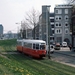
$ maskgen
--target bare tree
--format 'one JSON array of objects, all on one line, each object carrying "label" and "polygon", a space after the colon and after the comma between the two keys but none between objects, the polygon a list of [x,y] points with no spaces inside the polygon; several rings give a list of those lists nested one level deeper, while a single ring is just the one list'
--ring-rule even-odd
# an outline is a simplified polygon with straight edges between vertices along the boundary
[{"label": "bare tree", "polygon": [[63,0],[67,2],[65,3],[71,4],[75,4],[75,0]]},{"label": "bare tree", "polygon": [[33,30],[34,34],[33,38],[35,39],[35,27],[36,27],[39,20],[39,15],[40,15],[38,11],[36,11],[33,7],[33,9],[25,14],[25,18],[24,22],[25,24],[25,28],[27,26],[29,28],[34,28],[34,32]]}]

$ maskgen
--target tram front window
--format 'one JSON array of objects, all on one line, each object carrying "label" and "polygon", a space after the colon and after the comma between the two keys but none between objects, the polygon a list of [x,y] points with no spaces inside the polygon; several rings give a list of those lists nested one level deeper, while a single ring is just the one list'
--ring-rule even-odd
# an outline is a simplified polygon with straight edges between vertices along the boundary
[{"label": "tram front window", "polygon": [[43,50],[41,49],[45,49],[45,45],[40,45],[40,49]]}]

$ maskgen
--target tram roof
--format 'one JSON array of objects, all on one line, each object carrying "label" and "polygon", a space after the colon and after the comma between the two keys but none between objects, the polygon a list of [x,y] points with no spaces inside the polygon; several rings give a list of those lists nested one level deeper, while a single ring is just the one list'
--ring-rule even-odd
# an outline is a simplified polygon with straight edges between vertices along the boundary
[{"label": "tram roof", "polygon": [[45,41],[41,40],[33,40],[27,39],[24,39],[20,40],[17,41],[21,41],[31,43],[47,43]]}]

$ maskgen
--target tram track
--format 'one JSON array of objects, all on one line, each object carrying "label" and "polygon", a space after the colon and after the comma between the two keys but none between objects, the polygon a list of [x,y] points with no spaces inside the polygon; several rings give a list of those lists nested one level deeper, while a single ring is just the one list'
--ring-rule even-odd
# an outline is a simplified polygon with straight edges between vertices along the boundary
[{"label": "tram track", "polygon": [[[40,69],[40,67],[38,67],[34,62],[36,61],[31,58],[25,55],[24,54],[25,58],[27,58],[29,61],[28,61],[16,60],[19,58],[16,58],[12,53],[11,57],[15,59],[16,61],[21,62],[23,63],[21,64],[20,65],[24,67],[23,65],[29,66],[29,67],[33,68],[36,73],[38,72],[41,73],[45,74],[46,75],[51,75],[47,72],[43,70],[45,69]],[[30,59],[31,60],[34,60],[32,61],[29,63]],[[23,58],[24,58],[24,57],[23,56]],[[33,65],[33,63],[34,63],[34,64]],[[31,64],[32,64],[32,65],[31,66]],[[41,66],[41,65],[40,64],[40,66]],[[36,72],[36,71],[37,71],[37,72]]]},{"label": "tram track", "polygon": [[[16,58],[16,57],[12,55],[12,57],[19,62],[23,62],[22,63],[21,67],[22,66],[25,64],[30,67],[34,69],[36,71],[40,73],[42,73],[46,75],[50,75],[51,72],[54,72],[59,74],[63,73],[61,72],[64,71],[64,74],[70,74],[70,72],[67,72],[67,69],[64,70],[64,66],[63,68],[59,67],[58,69],[58,66],[54,66],[49,64],[51,63],[44,62],[39,60],[33,59],[27,56],[24,56],[29,59],[26,61],[17,60],[19,58]],[[29,63],[28,63],[31,59],[32,61]],[[66,70],[66,71],[65,72],[65,70]]]},{"label": "tram track", "polygon": [[[51,71],[52,73],[55,72],[54,74],[60,75],[63,71],[63,73],[64,75],[67,74],[73,75],[72,74],[72,73],[69,69],[69,72],[67,68],[65,69],[64,65],[61,69],[61,66],[58,66],[59,63],[54,64],[56,63],[54,63],[50,60],[46,58],[47,59],[36,59],[32,58],[20,53],[21,54],[1,54],[7,57],[8,59],[12,59],[13,61],[18,62],[18,66],[19,65],[26,69],[27,68],[25,67],[29,67],[27,69],[30,70],[29,68],[33,69],[32,73],[35,74],[34,72],[38,73],[39,71],[39,74],[48,75],[50,75]],[[30,62],[30,60],[31,60],[31,61]],[[21,63],[21,64],[20,65],[20,63]],[[24,65],[25,65],[25,66],[24,67]]]}]

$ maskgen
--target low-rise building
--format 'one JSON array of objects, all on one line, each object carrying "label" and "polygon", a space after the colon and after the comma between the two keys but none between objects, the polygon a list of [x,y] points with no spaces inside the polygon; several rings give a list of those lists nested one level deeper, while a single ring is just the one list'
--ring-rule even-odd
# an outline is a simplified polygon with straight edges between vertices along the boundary
[{"label": "low-rise building", "polygon": [[3,26],[4,25],[0,24],[0,39],[2,39],[3,35]]}]

